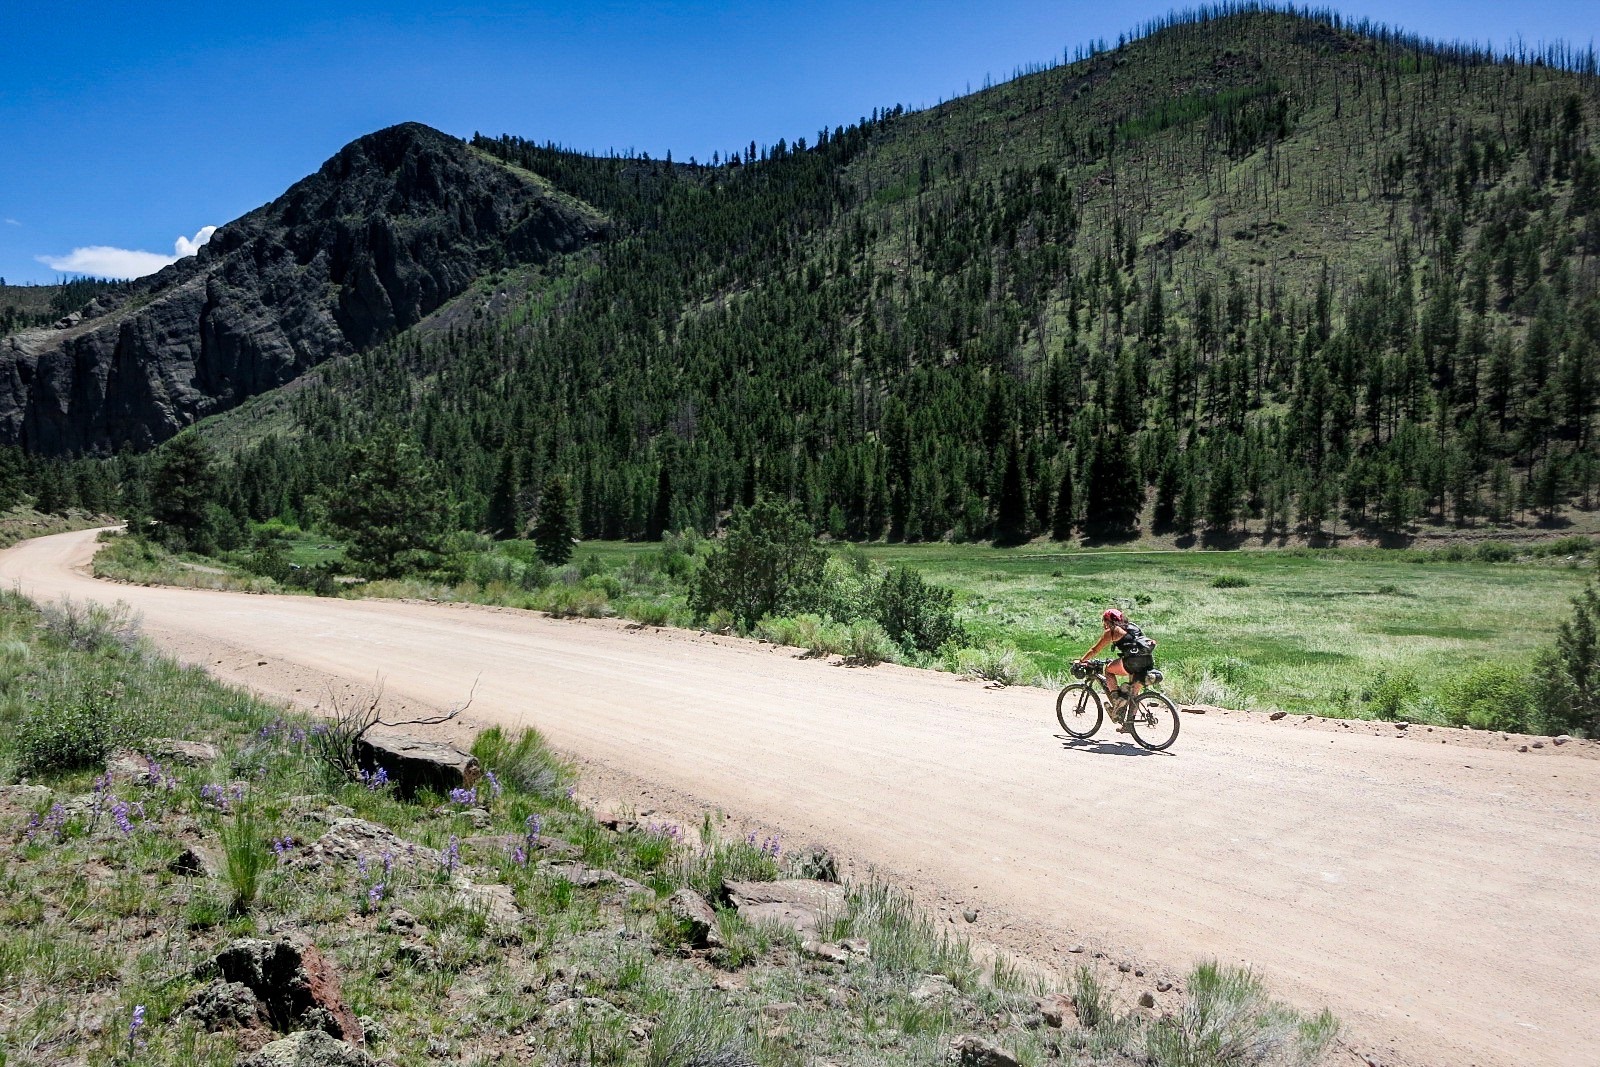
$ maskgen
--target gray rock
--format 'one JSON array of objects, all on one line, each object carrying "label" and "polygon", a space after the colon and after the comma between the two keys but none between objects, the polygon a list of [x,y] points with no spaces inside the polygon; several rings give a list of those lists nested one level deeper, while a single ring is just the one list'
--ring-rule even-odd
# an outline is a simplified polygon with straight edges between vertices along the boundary
[{"label": "gray rock", "polygon": [[718,930],[718,922],[714,909],[700,894],[691,888],[685,887],[674,893],[665,903],[672,916],[688,926],[690,941],[693,945],[709,947],[721,947],[723,943]]},{"label": "gray rock", "polygon": [[967,1034],[955,1037],[950,1042],[947,1061],[956,1067],[1019,1067],[1019,1062],[1015,1056],[996,1045],[976,1035]]},{"label": "gray rock", "polygon": [[162,763],[186,766],[208,766],[222,759],[222,751],[215,745],[205,742],[171,738],[152,739],[141,746],[143,751]]},{"label": "gray rock", "polygon": [[364,858],[369,865],[381,864],[384,856],[388,855],[395,866],[410,869],[422,867],[436,870],[443,861],[438,851],[406,841],[383,826],[356,818],[336,818],[327,833],[290,860],[290,866],[299,869],[316,869],[327,866],[355,865]]},{"label": "gray rock", "polygon": [[809,959],[825,962],[840,964],[845,964],[851,961],[854,955],[837,944],[809,939],[802,942],[800,948],[801,953]]},{"label": "gray rock", "polygon": [[1157,991],[1164,993],[1173,989],[1173,983],[1166,980],[1161,980],[1157,982]]},{"label": "gray rock", "polygon": [[764,924],[790,928],[804,937],[813,937],[820,932],[824,918],[841,914],[844,909],[846,893],[843,887],[833,883],[804,879],[789,879],[770,882],[724,882],[724,891],[741,918],[753,924]]},{"label": "gray rock", "polygon": [[424,788],[445,796],[453,789],[472,787],[481,778],[482,770],[476,758],[449,745],[406,735],[369,733],[356,743],[356,755],[359,762],[368,769],[383,768],[401,795],[411,796]]},{"label": "gray rock", "polygon": [[514,892],[510,886],[498,883],[479,884],[458,873],[452,880],[458,899],[469,908],[482,909],[488,921],[493,925],[504,928],[519,926],[523,920],[523,915],[515,902]]},{"label": "gray rock", "polygon": [[922,1003],[932,1000],[940,1000],[957,996],[957,990],[945,974],[924,975],[911,992],[912,1000]]},{"label": "gray rock", "polygon": [[229,943],[216,957],[213,966],[224,982],[246,985],[260,1003],[267,1021],[281,1033],[296,1029],[318,1029],[358,1045],[365,1040],[358,1021],[343,1001],[337,973],[312,943],[298,938],[284,937],[274,941],[245,937]]},{"label": "gray rock", "polygon": [[1138,1001],[1138,1006],[1145,1008],[1153,1008],[1155,1005],[1155,999],[1152,993],[1145,991],[1140,994]]},{"label": "gray rock", "polygon": [[973,908],[965,908],[962,913],[964,919],[968,924],[976,923],[979,914],[977,909]]},{"label": "gray rock", "polygon": [[324,360],[367,349],[404,330],[467,289],[478,275],[507,263],[542,263],[606,237],[610,226],[601,214],[477,153],[462,142],[414,122],[358,138],[273,202],[225,225],[195,254],[72,313],[55,328],[24,330],[0,339],[0,444],[22,445],[38,455],[113,451],[124,444],[147,449],[195,421],[297,378]]},{"label": "gray rock", "polygon": [[1036,1008],[1047,1025],[1053,1028],[1062,1028],[1068,1015],[1073,1012],[1073,1002],[1069,996],[1059,993],[1053,993],[1039,998],[1036,1002]]},{"label": "gray rock", "polygon": [[269,1025],[266,1011],[250,987],[242,983],[216,980],[190,996],[184,1004],[183,1013],[211,1032],[229,1029],[252,1029]]},{"label": "gray rock", "polygon": [[8,804],[19,809],[36,810],[42,807],[51,800],[53,793],[49,788],[35,785],[9,785],[0,787],[0,804]]},{"label": "gray rock", "polygon": [[266,1045],[253,1054],[238,1060],[238,1067],[377,1067],[379,1062],[362,1050],[318,1030],[296,1032]]},{"label": "gray rock", "polygon": [[1561,746],[1571,742],[1573,740],[1571,736],[1563,734],[1552,738],[1552,743],[1557,746]]}]

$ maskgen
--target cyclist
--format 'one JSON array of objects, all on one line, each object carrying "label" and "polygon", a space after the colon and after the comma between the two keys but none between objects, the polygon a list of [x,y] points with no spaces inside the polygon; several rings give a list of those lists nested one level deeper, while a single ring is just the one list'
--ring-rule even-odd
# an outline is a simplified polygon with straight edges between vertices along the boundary
[{"label": "cyclist", "polygon": [[[1153,653],[1157,642],[1144,635],[1140,627],[1128,620],[1124,613],[1112,607],[1101,614],[1104,630],[1096,644],[1079,660],[1080,664],[1093,658],[1109,644],[1116,648],[1120,658],[1106,665],[1105,673],[1115,684],[1113,706],[1110,714],[1121,732],[1128,732],[1122,717],[1124,710],[1140,693],[1146,673],[1153,668]],[[1127,678],[1131,684],[1119,682],[1118,678]]]}]

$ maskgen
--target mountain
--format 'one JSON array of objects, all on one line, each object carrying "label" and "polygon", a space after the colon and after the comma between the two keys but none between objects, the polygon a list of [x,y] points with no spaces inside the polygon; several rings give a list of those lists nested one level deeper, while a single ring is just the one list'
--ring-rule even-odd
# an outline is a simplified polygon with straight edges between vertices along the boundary
[{"label": "mountain", "polygon": [[544,262],[604,237],[607,225],[601,213],[555,191],[534,175],[507,167],[439,131],[411,122],[355,140],[276,200],[219,229],[199,254],[97,299],[55,327],[22,330],[0,340],[0,441],[42,455],[110,451],[121,446],[149,447],[201,418],[287,382],[329,358],[361,351],[404,330],[460,292],[484,271],[512,264]]},{"label": "mountain", "polygon": [[1595,420],[1600,390],[1600,104],[1593,56],[1561,50],[1510,58],[1414,39],[1380,27],[1241,3],[1172,19],[1122,43],[919,112],[892,107],[787,143],[738,145],[708,161],[585,155],[508,136],[474,140],[477,151],[606,215],[615,237],[540,265],[489,273],[412,328],[201,427],[233,455],[225,497],[241,517],[298,516],[347,479],[353,447],[379,434],[411,437],[448,478],[458,523],[468,528],[514,530],[537,503],[526,489],[563,474],[574,487],[584,536],[651,537],[666,529],[716,527],[731,506],[769,491],[799,499],[817,527],[849,539],[1163,533],[1228,541],[1246,523],[1256,534],[1316,536],[1333,523],[1400,532],[1419,524],[1560,523],[1600,490]]}]

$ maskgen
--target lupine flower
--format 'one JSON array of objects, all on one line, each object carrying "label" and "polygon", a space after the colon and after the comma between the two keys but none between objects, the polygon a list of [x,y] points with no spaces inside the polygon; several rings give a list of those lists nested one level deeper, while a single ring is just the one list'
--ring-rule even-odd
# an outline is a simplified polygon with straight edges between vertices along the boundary
[{"label": "lupine flower", "polygon": [[445,873],[453,873],[460,864],[460,847],[459,838],[455,835],[451,835],[446,849],[442,855]]},{"label": "lupine flower", "polygon": [[42,818],[36,813],[30,816],[25,832],[25,840],[31,842],[42,825]]},{"label": "lupine flower", "polygon": [[490,787],[492,799],[499,799],[503,792],[501,784],[498,778],[492,770],[486,770],[485,775]]},{"label": "lupine flower", "polygon": [[514,863],[520,866],[527,864],[528,854],[521,845],[516,845],[511,850],[511,857]]},{"label": "lupine flower", "polygon": [[201,786],[199,793],[202,801],[224,812],[228,811],[230,807],[224,786],[218,784],[209,784]]},{"label": "lupine flower", "polygon": [[326,736],[330,731],[330,727],[326,724],[313,724],[310,732],[311,736]]},{"label": "lupine flower", "polygon": [[386,851],[382,855],[382,860],[384,875],[386,880],[392,876],[394,860],[393,853]]},{"label": "lupine flower", "polygon": [[390,780],[387,770],[380,766],[374,772],[358,771],[358,779],[368,791],[374,792],[379,791],[386,787]]},{"label": "lupine flower", "polygon": [[279,839],[275,839],[272,844],[272,849],[274,853],[280,857],[293,849],[296,843],[295,839],[288,836]]},{"label": "lupine flower", "polygon": [[303,744],[307,739],[307,732],[303,727],[295,726],[290,731],[290,741],[297,744]]},{"label": "lupine flower", "polygon": [[110,810],[112,817],[118,828],[125,835],[131,834],[134,830],[134,826],[130,818],[131,806],[127,801],[119,800],[112,805]]},{"label": "lupine flower", "polygon": [[761,847],[762,852],[774,859],[778,858],[781,850],[779,840],[777,836],[771,836],[764,841]]},{"label": "lupine flower", "polygon": [[386,885],[380,881],[369,888],[367,895],[369,905],[374,906],[383,900],[386,894]]},{"label": "lupine flower", "polygon": [[133,1011],[128,1028],[128,1043],[130,1048],[141,1048],[145,1045],[145,1041],[140,1035],[145,1024],[146,1014],[146,1009],[144,1005],[136,1005]]},{"label": "lupine flower", "polygon": [[357,865],[358,873],[364,878],[368,872],[368,865],[365,855],[359,855],[357,861]]},{"label": "lupine flower", "polygon": [[452,802],[466,806],[475,805],[477,800],[476,786],[469,788],[457,788],[449,790],[449,798]]}]

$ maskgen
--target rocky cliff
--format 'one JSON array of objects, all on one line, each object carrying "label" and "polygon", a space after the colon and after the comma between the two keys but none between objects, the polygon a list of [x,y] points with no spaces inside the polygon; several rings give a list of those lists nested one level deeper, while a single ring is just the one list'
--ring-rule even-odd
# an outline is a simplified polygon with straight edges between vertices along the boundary
[{"label": "rocky cliff", "polygon": [[0,339],[0,443],[19,444],[34,454],[57,455],[153,446],[198,419],[289,381],[325,359],[367,348],[419,321],[487,270],[515,263],[542,262],[605,237],[609,225],[599,212],[426,126],[405,123],[356,140],[275,201],[221,228],[201,251],[50,328],[28,330]]}]

